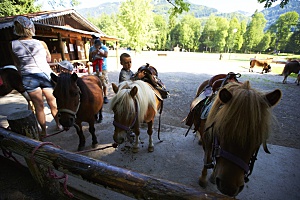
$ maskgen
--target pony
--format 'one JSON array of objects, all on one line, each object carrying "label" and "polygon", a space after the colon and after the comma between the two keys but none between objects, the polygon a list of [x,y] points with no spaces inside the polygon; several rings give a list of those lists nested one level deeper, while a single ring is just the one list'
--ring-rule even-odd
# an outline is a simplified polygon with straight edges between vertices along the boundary
[{"label": "pony", "polygon": [[0,96],[4,96],[10,93],[13,89],[19,92],[26,100],[28,104],[28,109],[30,110],[34,110],[33,107],[33,105],[27,92],[26,92],[22,82],[22,77],[16,66],[10,65],[8,65],[1,68],[0,69]]},{"label": "pony", "polygon": [[[270,108],[275,106],[280,101],[282,94],[278,88],[268,93],[264,93],[251,88],[249,81],[242,83],[230,80],[227,84],[223,85],[217,90],[211,93],[204,98],[206,86],[202,91],[197,90],[203,98],[194,108],[199,107],[200,112],[194,112],[195,118],[200,120],[198,130],[200,134],[204,152],[204,163],[201,174],[199,178],[199,185],[204,188],[207,186],[207,169],[214,168],[209,180],[217,186],[218,190],[222,193],[229,196],[235,197],[243,190],[244,182],[248,181],[253,169],[260,145],[262,144],[265,152],[270,153],[267,148],[266,141],[269,135],[272,116]],[[204,81],[208,84],[209,80]],[[208,85],[204,83],[200,85]],[[207,112],[207,117],[204,116]]]},{"label": "pony", "polygon": [[266,74],[267,73],[271,71],[270,61],[271,63],[273,59],[274,58],[269,58],[265,60],[258,60],[254,59],[250,61],[250,65],[249,72],[253,72],[253,68],[256,66],[262,67],[263,68],[261,73],[263,74],[264,70]]},{"label": "pony", "polygon": [[[283,84],[287,83],[287,77],[292,73],[298,74],[300,70],[300,63],[296,60],[292,60],[294,61],[291,61],[285,64],[285,66],[283,70],[282,75],[284,76],[283,83]],[[298,86],[300,81],[300,76],[298,75],[297,79],[296,80]]]},{"label": "pony", "polygon": [[102,119],[103,95],[102,85],[99,78],[93,75],[86,75],[79,78],[76,73],[71,74],[67,73],[61,73],[58,77],[55,73],[51,73],[51,78],[55,83],[53,94],[56,99],[57,104],[59,121],[66,131],[71,127],[74,126],[76,129],[79,139],[78,151],[82,150],[85,146],[85,137],[83,134],[81,122],[87,122],[89,125],[89,131],[92,136],[92,146],[94,147],[98,144],[97,138],[95,134],[95,115],[99,114]]},{"label": "pony", "polygon": [[135,134],[135,139],[132,151],[135,153],[137,153],[139,149],[138,138],[139,140],[140,131],[139,127],[141,122],[146,122],[148,126],[147,132],[149,136],[149,140],[148,151],[153,153],[154,149],[153,140],[152,138],[154,118],[157,112],[157,110],[161,108],[162,104],[162,99],[159,93],[149,84],[145,82],[140,80],[134,81],[125,81],[120,83],[119,86],[113,83],[112,86],[115,96],[111,99],[110,108],[114,114],[114,119],[113,124],[115,128],[113,138],[117,144],[122,144],[127,138],[131,143]]}]

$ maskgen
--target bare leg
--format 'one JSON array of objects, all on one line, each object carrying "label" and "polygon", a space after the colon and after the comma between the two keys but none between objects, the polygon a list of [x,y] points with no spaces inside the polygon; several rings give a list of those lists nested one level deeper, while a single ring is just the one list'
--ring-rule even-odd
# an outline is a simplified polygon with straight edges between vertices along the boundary
[{"label": "bare leg", "polygon": [[43,100],[42,91],[39,87],[38,89],[34,91],[29,93],[29,95],[32,101],[35,108],[35,111],[38,123],[40,124],[42,130],[40,134],[41,136],[45,136],[46,134],[46,119],[44,111],[44,104]]},{"label": "bare leg", "polygon": [[53,89],[44,89],[42,90],[44,95],[45,95],[46,99],[51,111],[51,113],[56,123],[57,128],[60,129],[61,129],[58,116],[57,115],[58,110],[57,109],[56,100],[54,96],[53,95]]}]

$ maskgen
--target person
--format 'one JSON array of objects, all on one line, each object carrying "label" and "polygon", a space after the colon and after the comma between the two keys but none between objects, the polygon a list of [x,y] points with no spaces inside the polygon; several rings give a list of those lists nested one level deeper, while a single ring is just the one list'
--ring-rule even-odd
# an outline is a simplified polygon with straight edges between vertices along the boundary
[{"label": "person", "polygon": [[93,70],[100,79],[102,83],[103,87],[104,99],[104,103],[107,104],[109,102],[107,96],[108,75],[107,68],[107,64],[108,48],[104,45],[106,44],[102,44],[99,38],[95,38],[94,41],[94,45],[92,46],[91,47],[89,51],[89,61],[92,62],[93,68]]},{"label": "person", "polygon": [[51,52],[52,53],[58,53],[57,48],[56,50],[56,46],[53,46],[53,48]]},{"label": "person", "polygon": [[23,84],[31,99],[35,108],[37,120],[41,128],[40,136],[42,137],[46,135],[46,117],[44,111],[44,106],[43,95],[44,95],[49,106],[52,114],[55,120],[57,129],[62,131],[62,127],[59,123],[57,112],[56,100],[52,93],[53,93],[53,87],[50,78],[50,74],[52,71],[48,63],[51,61],[51,55],[47,46],[45,42],[34,39],[31,37],[35,36],[35,29],[34,25],[32,21],[26,17],[22,16],[19,16],[14,19],[14,33],[20,38],[17,40],[13,40],[11,43],[10,50],[12,54],[14,62],[20,71],[22,76],[22,80]]},{"label": "person", "polygon": [[62,73],[70,73],[70,75],[73,71],[74,67],[72,63],[69,61],[65,60],[58,63],[59,68],[59,72]]},{"label": "person", "polygon": [[119,83],[121,83],[121,82],[130,80],[133,76],[134,74],[131,70],[132,63],[131,58],[131,56],[127,53],[122,53],[120,56],[120,63],[122,66],[122,68],[119,74]]}]

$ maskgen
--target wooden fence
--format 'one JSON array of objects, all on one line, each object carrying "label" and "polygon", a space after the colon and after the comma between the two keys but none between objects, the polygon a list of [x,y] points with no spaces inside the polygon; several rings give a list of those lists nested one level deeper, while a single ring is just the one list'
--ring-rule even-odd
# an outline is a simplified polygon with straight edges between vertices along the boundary
[{"label": "wooden fence", "polygon": [[180,184],[138,173],[122,168],[116,167],[92,158],[66,151],[63,150],[54,146],[49,143],[44,143],[13,132],[0,127],[0,147],[8,151],[18,154],[26,159],[30,159],[39,164],[76,177],[97,185],[103,186],[106,188],[136,199],[174,199],[178,200],[185,199],[215,199],[213,200],[229,199],[229,197],[213,193],[208,193]]}]

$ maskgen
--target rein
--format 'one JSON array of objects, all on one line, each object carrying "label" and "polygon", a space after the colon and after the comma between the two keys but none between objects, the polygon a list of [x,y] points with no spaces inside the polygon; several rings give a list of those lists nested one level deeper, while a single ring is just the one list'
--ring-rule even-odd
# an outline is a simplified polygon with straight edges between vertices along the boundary
[{"label": "rein", "polygon": [[[252,156],[249,163],[248,164],[240,158],[233,154],[225,150],[221,147],[218,139],[216,135],[214,134],[213,129],[214,124],[213,124],[205,130],[205,133],[208,129],[212,128],[212,132],[214,136],[212,146],[213,144],[213,149],[212,158],[213,162],[216,162],[216,158],[221,157],[222,157],[232,162],[237,165],[244,170],[245,175],[244,177],[244,181],[247,183],[249,180],[249,178],[248,178],[252,173],[254,166],[254,164],[257,159],[259,148],[258,148]],[[204,165],[208,167],[209,168],[211,168],[215,165],[212,163],[208,163]]]},{"label": "rein", "polygon": [[137,101],[138,100],[134,99],[135,111],[135,116],[133,121],[131,125],[130,126],[126,126],[114,120],[113,123],[114,126],[126,131],[127,135],[127,137],[132,144],[133,140],[132,137],[135,135],[131,134],[134,132],[132,130],[137,120],[138,116],[138,106]]}]

